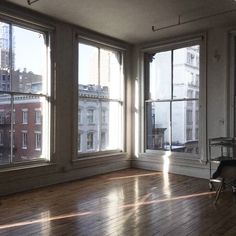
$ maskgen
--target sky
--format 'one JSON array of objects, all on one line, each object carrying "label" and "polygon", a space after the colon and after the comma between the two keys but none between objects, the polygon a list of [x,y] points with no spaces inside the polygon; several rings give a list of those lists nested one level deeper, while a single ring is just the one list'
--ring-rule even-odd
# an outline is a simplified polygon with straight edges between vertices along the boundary
[{"label": "sky", "polygon": [[14,48],[15,54],[15,70],[19,69],[22,71],[26,67],[27,71],[31,71],[35,74],[37,74],[42,75],[46,64],[45,58],[46,54],[46,46],[45,44],[43,35],[37,32],[35,32],[14,26],[13,27]]}]

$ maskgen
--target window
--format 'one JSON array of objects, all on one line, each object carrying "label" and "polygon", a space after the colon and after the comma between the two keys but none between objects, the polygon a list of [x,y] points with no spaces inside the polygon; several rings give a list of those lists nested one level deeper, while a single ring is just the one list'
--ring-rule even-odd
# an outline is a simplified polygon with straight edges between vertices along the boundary
[{"label": "window", "polygon": [[82,124],[82,113],[81,109],[79,109],[78,114],[78,123],[81,124]]},{"label": "window", "polygon": [[189,125],[191,125],[193,123],[192,110],[187,110],[186,117],[188,126]]},{"label": "window", "polygon": [[[78,130],[86,134],[87,132],[87,146],[80,147],[80,153],[92,152],[109,151],[111,150],[116,151],[121,151],[123,148],[123,54],[119,50],[94,44],[93,45],[88,42],[81,42],[79,43],[78,86]],[[82,125],[81,122],[81,110],[82,106],[84,111],[86,111],[86,124]],[[106,135],[102,132],[106,128]]]},{"label": "window", "polygon": [[36,131],[35,134],[35,150],[41,150],[42,141],[42,137],[41,132]]},{"label": "window", "polygon": [[0,124],[4,124],[5,122],[5,112],[4,111],[0,111]]},{"label": "window", "polygon": [[102,123],[105,124],[106,124],[106,110],[104,109],[102,109]]},{"label": "window", "polygon": [[27,149],[28,143],[28,132],[26,131],[22,131],[22,149]]},{"label": "window", "polygon": [[[2,161],[0,159],[0,165],[19,163],[24,163],[25,160],[29,161],[38,160],[49,160],[50,130],[50,108],[51,98],[50,63],[50,34],[47,28],[42,26],[35,28],[35,25],[26,24],[18,19],[11,22],[10,16],[4,23],[4,16],[0,21],[0,69],[2,74],[6,75],[0,86],[0,123],[5,124],[4,128],[4,151]],[[37,123],[37,129],[40,133],[34,135],[34,127]],[[33,111],[36,111],[35,118]],[[40,152],[34,149],[40,149]]]},{"label": "window", "polygon": [[35,109],[35,124],[40,125],[41,123],[41,110],[37,109]]},{"label": "window", "polygon": [[186,133],[186,137],[187,141],[192,140],[192,128],[187,128]]},{"label": "window", "polygon": [[28,124],[28,109],[23,109],[22,112],[22,123],[24,124]]},{"label": "window", "polygon": [[0,130],[0,146],[3,146],[4,142],[3,144],[4,136],[4,131],[2,130]]},{"label": "window", "polygon": [[94,109],[88,109],[87,112],[87,120],[88,124],[93,124],[94,122]]},{"label": "window", "polygon": [[94,133],[93,132],[89,132],[87,135],[87,150],[90,150],[94,148]]},{"label": "window", "polygon": [[102,132],[101,135],[101,145],[102,149],[106,149],[106,132]]},{"label": "window", "polygon": [[[192,78],[200,74],[199,67],[188,65],[193,63],[194,58],[199,55],[199,51],[200,45],[194,45],[190,47],[185,47],[164,51],[160,51],[153,54],[145,53],[145,76],[148,76],[145,80],[146,91],[145,96],[145,103],[146,137],[145,142],[146,149],[153,150],[169,150],[175,152],[190,152],[197,154],[195,151],[198,144],[198,139],[195,139],[196,135],[193,136],[192,132],[196,130],[196,123],[197,117],[193,117],[199,109],[199,96],[194,96],[195,94],[199,94],[199,85],[192,82]],[[185,58],[187,58],[188,64],[185,64]]]}]

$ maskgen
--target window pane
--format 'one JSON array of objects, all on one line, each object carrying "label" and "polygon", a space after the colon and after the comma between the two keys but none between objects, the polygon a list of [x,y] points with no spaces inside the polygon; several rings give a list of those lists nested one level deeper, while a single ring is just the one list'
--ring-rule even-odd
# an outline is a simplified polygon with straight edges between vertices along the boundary
[{"label": "window pane", "polygon": [[[178,49],[173,51],[173,99],[190,98],[198,97],[199,91],[199,61],[197,61],[197,58],[199,58],[199,45],[195,45],[195,46],[183,48]],[[189,59],[187,58],[191,58],[191,60]]]},{"label": "window pane", "polygon": [[84,91],[83,92],[87,91],[88,95],[89,96],[92,92],[96,94],[98,89],[98,48],[96,47],[80,43],[79,44],[79,81],[79,88]]},{"label": "window pane", "polygon": [[151,63],[150,64],[150,72],[149,91],[149,99],[170,99],[171,97],[171,51],[168,51],[164,52],[156,53]]},{"label": "window pane", "polygon": [[101,130],[100,138],[101,142],[100,142],[102,151],[103,150],[114,150],[118,149],[121,150],[122,148],[122,134],[123,136],[122,127],[122,119],[121,121],[122,113],[122,105],[118,102],[102,102],[101,105],[101,126],[100,130]]},{"label": "window pane", "polygon": [[172,150],[177,152],[198,153],[198,148],[199,126],[198,122],[199,118],[199,109],[197,101],[192,101],[191,105],[187,104],[189,103],[185,101],[181,101],[179,102],[173,102],[172,105]]},{"label": "window pane", "polygon": [[[122,103],[117,101],[112,101],[113,99],[123,101],[123,86],[122,57],[121,53],[118,51],[93,46],[79,43],[79,74],[78,81],[79,85],[78,122],[78,152],[83,153],[122,149],[122,138],[123,134],[122,127]],[[117,123],[114,125],[114,121]]]},{"label": "window pane", "polygon": [[9,132],[11,128],[11,96],[3,94],[1,94],[0,97],[0,165],[10,163],[11,147],[11,142],[9,134]]},{"label": "window pane", "polygon": [[100,79],[101,91],[103,95],[103,96],[114,99],[118,99],[120,100],[122,96],[122,86],[121,81],[122,83],[121,64],[121,56],[119,52],[109,50],[101,49],[100,50]]},{"label": "window pane", "polygon": [[20,92],[33,93],[46,93],[46,65],[47,67],[45,37],[42,33],[36,32],[18,27],[13,25],[13,32],[14,46],[13,48],[14,52],[15,64],[14,71],[12,75],[12,91]]},{"label": "window pane", "polygon": [[170,103],[168,102],[154,102],[152,103],[147,103],[146,110],[147,116],[147,133],[146,131],[147,139],[147,149],[158,150],[169,150],[170,148]]},{"label": "window pane", "polygon": [[[41,158],[45,158],[45,144],[44,146],[45,141],[43,135],[44,130],[48,128],[44,126],[44,116],[46,107],[43,105],[46,103],[45,98],[36,96],[29,96],[15,95],[14,98],[15,123],[13,126],[14,138],[14,153],[13,162],[19,162],[36,160],[40,160]],[[25,122],[23,113],[27,112],[27,122]],[[34,119],[38,116],[35,115],[40,111],[40,117],[36,118],[39,120]],[[44,150],[44,156],[42,154]]]},{"label": "window pane", "polygon": [[[0,58],[0,65],[2,70],[3,68],[4,72],[9,71],[10,67],[11,69],[10,60],[10,53],[9,55],[10,47],[10,40],[9,36],[10,36],[9,32],[10,28],[9,29],[9,24],[8,24],[1,22],[0,23]],[[14,61],[13,64],[14,66]],[[4,79],[3,81],[5,81]]]}]

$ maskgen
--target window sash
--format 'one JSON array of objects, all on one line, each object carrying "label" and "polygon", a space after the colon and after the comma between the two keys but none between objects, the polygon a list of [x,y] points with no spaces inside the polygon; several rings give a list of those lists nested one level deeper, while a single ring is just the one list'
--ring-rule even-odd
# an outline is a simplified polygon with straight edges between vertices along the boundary
[{"label": "window sash", "polygon": [[[145,122],[144,129],[145,133],[144,138],[145,136],[144,143],[144,148],[146,151],[150,150],[155,151],[152,149],[148,149],[147,146],[147,108],[148,104],[155,102],[161,102],[159,103],[165,102],[169,102],[170,106],[170,127],[169,125],[170,131],[170,150],[172,150],[172,144],[171,146],[172,138],[172,128],[173,130],[172,123],[172,103],[177,102],[185,101],[187,102],[191,102],[195,101],[199,103],[200,99],[199,98],[199,92],[196,93],[198,93],[198,97],[194,98],[192,96],[188,97],[180,98],[174,98],[173,95],[174,81],[173,83],[174,74],[173,65],[174,67],[173,58],[174,50],[178,49],[178,46],[177,48],[167,49],[165,50],[167,51],[171,51],[171,97],[168,99],[152,99],[147,96],[149,93],[149,85],[150,75],[149,71],[147,74],[147,70],[150,65],[149,59],[149,57],[155,54],[145,53],[144,56],[144,62],[145,70],[144,72],[146,77],[148,74],[148,78],[145,80],[145,84],[144,105],[144,117],[145,115],[144,122]],[[198,43],[188,46],[192,46],[199,45],[199,54],[201,51],[201,45],[198,41]],[[198,74],[197,80],[198,86],[200,82],[199,80],[199,76]],[[199,129],[200,128],[196,128],[197,132],[199,132]],[[197,118],[196,123],[198,126],[198,120]],[[199,133],[194,137],[198,136],[197,137],[199,138]],[[198,140],[198,146],[200,143],[198,138]],[[198,109],[198,116],[199,114],[199,107]],[[199,68],[199,73],[201,73],[200,70]],[[183,48],[185,47],[187,46],[183,46]],[[199,88],[200,90],[200,85]],[[157,151],[159,150],[154,150]]]}]

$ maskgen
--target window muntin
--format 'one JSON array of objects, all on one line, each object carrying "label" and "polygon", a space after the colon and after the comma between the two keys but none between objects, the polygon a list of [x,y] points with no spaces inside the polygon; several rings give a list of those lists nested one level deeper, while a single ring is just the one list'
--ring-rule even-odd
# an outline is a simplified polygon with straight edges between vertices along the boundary
[{"label": "window muntin", "polygon": [[[4,144],[0,151],[3,155],[1,160],[0,165],[8,164],[21,163],[26,161],[45,160],[49,160],[49,131],[50,123],[49,118],[50,100],[50,85],[49,70],[50,66],[49,53],[49,33],[37,30],[33,28],[22,26],[19,24],[0,22],[0,53],[2,57],[0,61],[0,111],[4,111],[0,117],[0,122],[2,119],[2,125],[4,132]],[[41,148],[36,151],[36,144],[34,130],[41,132]],[[41,109],[41,115],[40,122],[35,113],[35,109]]]},{"label": "window muntin", "polygon": [[[78,94],[79,99],[78,108],[78,130],[83,133],[83,135],[87,133],[87,144],[82,142],[80,146],[80,153],[105,151],[112,150],[122,150],[123,146],[122,140],[123,132],[123,63],[121,51],[110,49],[108,49],[101,46],[94,46],[83,43],[79,43],[79,72],[78,85],[79,89]],[[83,108],[84,114],[86,117],[86,121],[82,125],[81,118],[81,108]],[[107,130],[105,137],[102,130]],[[115,120],[116,125],[113,124]]]},{"label": "window muntin", "polygon": [[199,62],[195,62],[195,58],[199,57],[200,45],[192,45],[194,46],[176,49],[163,52],[159,52],[155,54],[149,54],[145,57],[148,61],[146,71],[148,76],[146,86],[148,89],[145,102],[146,112],[146,149],[157,150],[170,150],[176,152],[190,152],[198,154],[198,140],[199,134],[195,133],[200,131],[198,126],[199,106],[199,75],[200,71],[199,66]]}]

